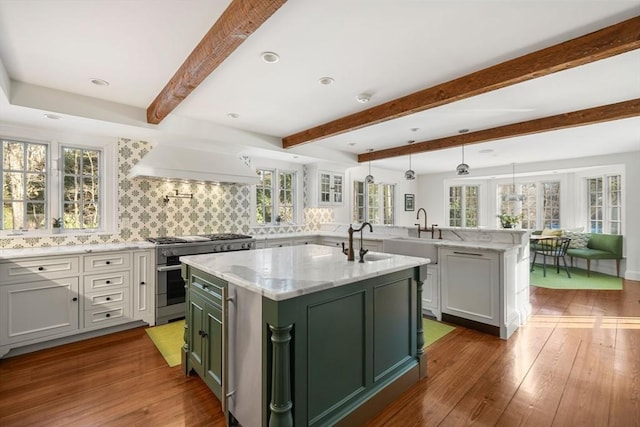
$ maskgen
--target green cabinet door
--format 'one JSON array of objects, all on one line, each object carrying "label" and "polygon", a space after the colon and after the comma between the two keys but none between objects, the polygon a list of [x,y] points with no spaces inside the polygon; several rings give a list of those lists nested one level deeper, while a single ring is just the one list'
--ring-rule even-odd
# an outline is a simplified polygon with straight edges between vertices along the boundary
[{"label": "green cabinet door", "polygon": [[204,377],[205,341],[204,334],[205,332],[204,327],[205,309],[206,303],[204,299],[200,297],[197,293],[191,291],[189,302],[188,318],[189,326],[188,330],[189,338],[189,358],[191,367],[201,378]]},{"label": "green cabinet door", "polygon": [[221,399],[222,391],[222,315],[221,309],[216,306],[207,303],[205,306],[205,330],[207,335],[205,341],[205,368],[204,381],[212,390],[216,396]]}]

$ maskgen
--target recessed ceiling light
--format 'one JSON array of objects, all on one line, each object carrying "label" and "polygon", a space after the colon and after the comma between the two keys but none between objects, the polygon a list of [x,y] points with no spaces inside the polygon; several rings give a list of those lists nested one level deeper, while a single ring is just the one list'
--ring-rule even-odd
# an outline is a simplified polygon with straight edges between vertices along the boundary
[{"label": "recessed ceiling light", "polygon": [[480,152],[478,153],[483,154],[488,154],[494,152],[494,150],[492,149],[483,149],[478,151]]},{"label": "recessed ceiling light", "polygon": [[350,146],[354,146],[357,144],[355,142],[351,142],[347,144]]},{"label": "recessed ceiling light", "polygon": [[232,112],[228,113],[227,112],[227,117],[234,119],[236,119],[240,117],[241,116],[237,113]]},{"label": "recessed ceiling light", "polygon": [[360,103],[366,103],[370,101],[371,97],[371,95],[366,93],[361,93],[356,96],[356,100]]},{"label": "recessed ceiling light", "polygon": [[43,115],[49,119],[56,120],[60,120],[62,117],[58,115],[47,113]]},{"label": "recessed ceiling light", "polygon": [[261,55],[262,60],[267,63],[274,63],[278,62],[280,58],[278,54],[274,52],[262,52]]},{"label": "recessed ceiling light", "polygon": [[322,77],[319,79],[319,83],[322,85],[330,85],[334,83],[334,79],[331,77]]},{"label": "recessed ceiling light", "polygon": [[89,81],[95,85],[100,86],[109,86],[110,83],[107,81],[103,79],[95,78],[93,78]]},{"label": "recessed ceiling light", "polygon": [[469,132],[469,129],[461,129],[457,132],[460,134],[463,134]]},{"label": "recessed ceiling light", "polygon": [[416,127],[409,129],[413,132],[415,132],[419,130],[419,128]]},{"label": "recessed ceiling light", "polygon": [[408,144],[412,144],[415,143],[415,140],[410,140],[409,139]]}]

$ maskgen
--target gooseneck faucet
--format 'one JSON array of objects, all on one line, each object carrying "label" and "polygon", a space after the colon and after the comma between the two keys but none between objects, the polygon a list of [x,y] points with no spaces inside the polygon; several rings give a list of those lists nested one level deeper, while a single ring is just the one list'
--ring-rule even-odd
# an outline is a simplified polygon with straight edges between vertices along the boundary
[{"label": "gooseneck faucet", "polygon": [[364,222],[359,229],[354,229],[351,223],[348,230],[349,239],[348,242],[348,248],[346,248],[344,242],[342,244],[342,249],[343,253],[347,256],[348,261],[354,261],[353,238],[353,232],[361,232],[360,241],[360,250],[359,252],[360,258],[359,262],[364,263],[364,256],[368,251],[363,248],[363,231],[365,226],[369,226],[370,232],[374,232],[371,224],[367,222]]},{"label": "gooseneck faucet", "polygon": [[[419,220],[420,218],[420,211],[424,212],[424,227],[421,227],[419,223],[413,224],[417,226],[418,226],[418,238],[420,238],[421,231],[430,231],[431,233],[431,237],[433,240],[435,229],[436,231],[437,224],[432,224],[431,228],[428,228],[427,223],[427,214],[425,209],[423,208],[419,208],[417,214],[416,219]],[[441,237],[441,233],[440,231],[440,235]]]}]

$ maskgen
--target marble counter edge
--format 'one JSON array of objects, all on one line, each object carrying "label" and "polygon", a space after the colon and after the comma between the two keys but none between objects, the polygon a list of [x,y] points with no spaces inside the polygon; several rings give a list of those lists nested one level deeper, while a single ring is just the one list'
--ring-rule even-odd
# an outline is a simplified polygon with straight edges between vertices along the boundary
[{"label": "marble counter edge", "polygon": [[[392,258],[402,263],[391,266],[386,266],[380,263],[378,269],[361,274],[357,278],[351,277],[342,277],[336,280],[329,280],[319,281],[312,286],[301,289],[297,289],[282,291],[277,291],[266,289],[247,279],[240,277],[235,274],[219,270],[210,266],[212,265],[199,261],[212,256],[218,256],[226,254],[205,254],[180,257],[180,261],[185,264],[189,265],[202,271],[220,278],[230,283],[261,295],[275,301],[281,301],[316,292],[329,289],[407,269],[430,264],[431,260],[428,258],[390,254],[379,252],[370,252],[369,255],[383,256],[386,258]],[[348,262],[345,258],[343,266],[355,267],[359,261]],[[281,250],[287,248],[271,248],[267,249],[259,249],[254,251],[267,250]],[[371,262],[365,264],[371,265]]]},{"label": "marble counter edge", "polygon": [[72,255],[76,255],[127,250],[155,249],[157,245],[144,241],[137,242],[109,243],[102,244],[80,245],[68,245],[41,247],[6,249],[0,249],[0,262],[13,260],[19,258],[25,258],[45,256]]}]

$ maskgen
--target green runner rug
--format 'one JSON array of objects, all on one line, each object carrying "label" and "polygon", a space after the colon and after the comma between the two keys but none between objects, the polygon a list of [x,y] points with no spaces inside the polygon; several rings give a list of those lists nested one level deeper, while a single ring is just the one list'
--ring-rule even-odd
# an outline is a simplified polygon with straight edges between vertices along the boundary
[{"label": "green runner rug", "polygon": [[443,323],[428,319],[423,318],[423,327],[424,331],[425,347],[429,346],[455,329],[455,327],[447,325]]},{"label": "green runner rug", "polygon": [[568,278],[565,270],[561,268],[558,274],[555,268],[547,266],[547,272],[546,277],[543,277],[543,267],[536,264],[534,271],[530,273],[530,284],[535,286],[552,289],[564,289],[601,290],[622,290],[622,279],[614,276],[611,276],[596,272],[591,271],[591,276],[587,278],[587,271],[576,268],[570,268],[571,278]]}]

